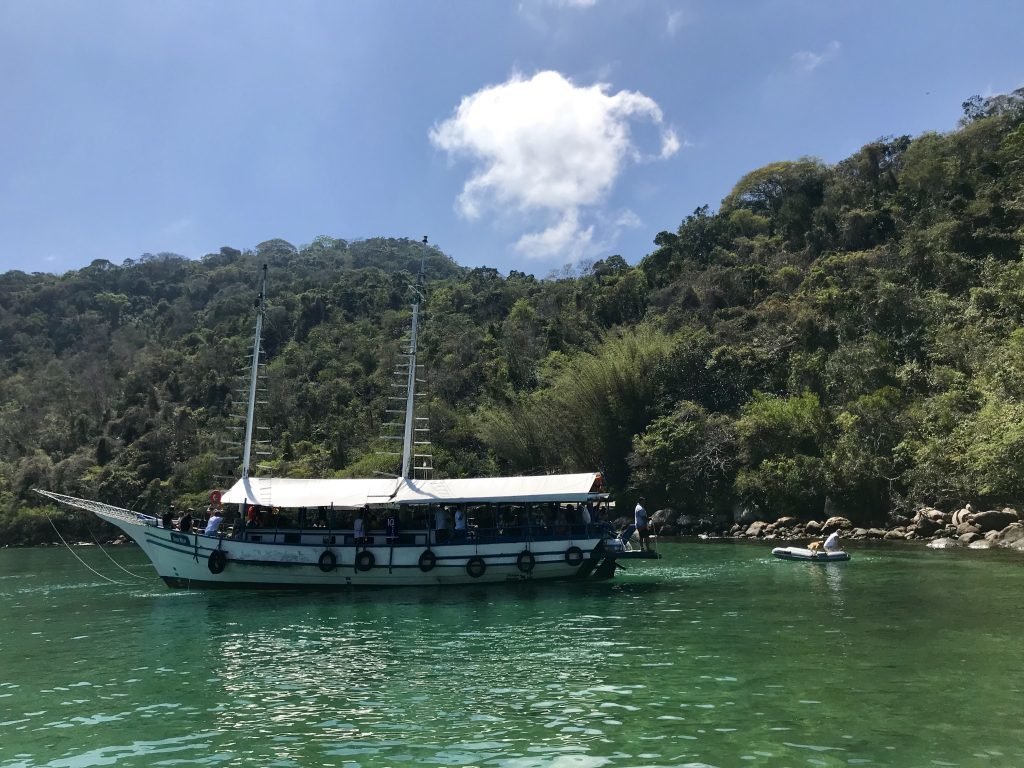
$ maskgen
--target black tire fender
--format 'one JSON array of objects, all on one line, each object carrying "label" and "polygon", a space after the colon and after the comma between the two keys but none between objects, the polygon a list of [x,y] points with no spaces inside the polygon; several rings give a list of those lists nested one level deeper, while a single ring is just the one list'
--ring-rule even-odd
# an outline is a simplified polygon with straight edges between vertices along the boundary
[{"label": "black tire fender", "polygon": [[478,556],[474,556],[469,559],[466,565],[467,574],[474,579],[482,577],[486,571],[487,566],[483,558]]},{"label": "black tire fender", "polygon": [[326,550],[319,555],[318,566],[321,571],[325,573],[329,573],[335,569],[337,565],[337,556],[330,550]]},{"label": "black tire fender", "polygon": [[355,562],[355,566],[358,571],[369,571],[374,567],[375,561],[375,557],[371,551],[363,550],[356,555]]},{"label": "black tire fender", "polygon": [[430,572],[436,565],[437,561],[437,557],[430,549],[426,549],[420,555],[418,563],[419,567],[422,572]]},{"label": "black tire fender", "polygon": [[531,573],[535,567],[536,561],[535,557],[531,551],[527,549],[522,550],[517,557],[517,567],[519,571],[525,574]]},{"label": "black tire fender", "polygon": [[584,553],[578,546],[570,546],[565,553],[565,562],[572,567],[577,567],[581,565],[584,559]]},{"label": "black tire fender", "polygon": [[212,550],[208,558],[208,568],[211,573],[216,575],[224,571],[227,563],[227,558],[225,552],[219,548],[215,550]]}]

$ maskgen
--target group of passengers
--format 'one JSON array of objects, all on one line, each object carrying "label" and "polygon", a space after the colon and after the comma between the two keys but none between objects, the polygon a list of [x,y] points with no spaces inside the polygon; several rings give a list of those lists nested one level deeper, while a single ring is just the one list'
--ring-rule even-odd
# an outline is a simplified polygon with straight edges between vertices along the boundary
[{"label": "group of passengers", "polygon": [[[335,530],[351,527],[356,545],[372,543],[371,531],[383,529],[386,539],[395,543],[398,539],[399,517],[403,527],[428,528],[433,530],[436,542],[458,541],[473,536],[567,535],[584,531],[586,527],[599,522],[599,509],[590,501],[574,505],[554,503],[524,506],[497,505],[468,508],[464,505],[440,505],[427,508],[394,510],[373,510],[368,506],[349,512],[318,507],[310,520],[306,508],[298,509],[294,518],[282,516],[280,508],[248,504],[243,515],[235,513],[230,536],[240,538],[246,528],[330,528]],[[229,526],[225,523],[226,515],[222,503],[210,503],[205,514],[194,518],[192,509],[186,509],[176,521],[173,506],[163,515],[162,522],[164,528],[176,528],[184,533],[201,532],[205,535],[215,535]]]},{"label": "group of passengers", "polygon": [[161,520],[163,528],[178,530],[185,533],[198,532],[202,528],[203,535],[217,535],[224,521],[224,512],[222,504],[209,504],[205,515],[195,519],[191,508],[184,510],[175,522],[175,511],[173,504],[163,515]]}]

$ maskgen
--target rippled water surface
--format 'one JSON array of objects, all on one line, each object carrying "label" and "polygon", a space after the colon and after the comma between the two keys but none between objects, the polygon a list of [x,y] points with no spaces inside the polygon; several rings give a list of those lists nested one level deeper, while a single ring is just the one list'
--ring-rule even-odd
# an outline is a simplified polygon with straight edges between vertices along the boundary
[{"label": "rippled water surface", "polygon": [[922,547],[855,550],[849,563],[811,564],[774,560],[763,543],[696,543],[663,544],[663,561],[632,565],[612,583],[476,587],[320,595],[179,592],[163,587],[134,547],[108,550],[113,558],[145,579],[131,579],[95,548],[75,550],[93,567],[124,585],[104,583],[64,550],[3,550],[0,560],[0,766],[496,766],[502,768],[632,766],[1024,766],[1024,610],[1024,557],[1000,552],[932,552]]}]

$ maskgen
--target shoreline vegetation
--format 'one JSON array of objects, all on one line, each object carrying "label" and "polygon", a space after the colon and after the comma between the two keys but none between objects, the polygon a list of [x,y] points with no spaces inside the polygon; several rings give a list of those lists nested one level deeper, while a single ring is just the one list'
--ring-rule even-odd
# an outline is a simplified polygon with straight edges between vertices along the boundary
[{"label": "shoreline vegetation", "polygon": [[[967,99],[956,130],[876,138],[834,165],[809,157],[771,163],[744,175],[715,210],[705,204],[657,235],[647,255],[600,254],[544,276],[459,265],[435,244],[404,238],[343,239],[325,235],[299,246],[274,238],[245,251],[226,246],[195,260],[163,252],[115,262],[103,258],[67,274],[0,272],[0,544],[30,544],[56,538],[45,515],[58,513],[31,490],[39,488],[158,516],[171,507],[204,509],[212,491],[240,477],[257,277],[265,264],[269,272],[263,342],[266,364],[256,408],[258,476],[347,478],[397,474],[392,444],[381,439],[409,313],[410,289],[423,266],[423,405],[430,416],[432,467],[437,477],[490,477],[599,470],[623,513],[642,495],[648,509],[673,509],[664,522],[678,530],[754,537],[815,535],[807,516],[848,521],[850,536],[951,540],[976,548],[991,537],[984,515],[1024,505],[1024,91]],[[62,517],[73,538],[90,540],[85,525]],[[981,511],[954,518],[968,500]]]}]

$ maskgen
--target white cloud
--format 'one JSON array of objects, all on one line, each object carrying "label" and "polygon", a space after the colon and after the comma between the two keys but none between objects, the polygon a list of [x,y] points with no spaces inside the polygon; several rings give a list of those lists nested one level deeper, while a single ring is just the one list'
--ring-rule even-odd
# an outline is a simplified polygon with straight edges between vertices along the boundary
[{"label": "white cloud", "polygon": [[666,21],[666,34],[670,37],[674,37],[678,31],[692,23],[693,19],[692,14],[685,10],[679,9],[668,11]]},{"label": "white cloud", "polygon": [[636,213],[627,209],[622,211],[615,220],[615,226],[620,229],[625,228],[636,228],[642,226],[643,223],[641,218]]},{"label": "white cloud", "polygon": [[822,64],[836,58],[840,52],[841,46],[838,41],[832,40],[821,52],[805,51],[801,51],[794,54],[792,58],[797,67],[802,70],[808,72],[812,72]]},{"label": "white cloud", "polygon": [[515,246],[515,250],[529,258],[546,259],[560,258],[565,261],[576,262],[588,251],[594,237],[594,225],[582,228],[579,221],[578,210],[567,210],[558,222],[539,232],[522,235]]},{"label": "white cloud", "polygon": [[[623,90],[612,94],[608,85],[578,86],[556,71],[543,71],[528,79],[516,74],[503,84],[487,87],[463,99],[453,115],[430,131],[430,141],[450,155],[470,158],[476,164],[458,199],[457,210],[468,219],[476,219],[490,211],[515,212],[525,220],[539,215],[550,223],[541,231],[524,234],[515,246],[521,253],[539,257],[557,256],[560,248],[576,252],[591,242],[594,228],[583,223],[584,214],[603,204],[629,160],[640,161],[645,157],[631,139],[630,122],[640,119],[662,127],[663,115],[656,102],[642,93]],[[654,157],[665,159],[679,151],[680,141],[671,128],[661,127],[660,149]]]}]

